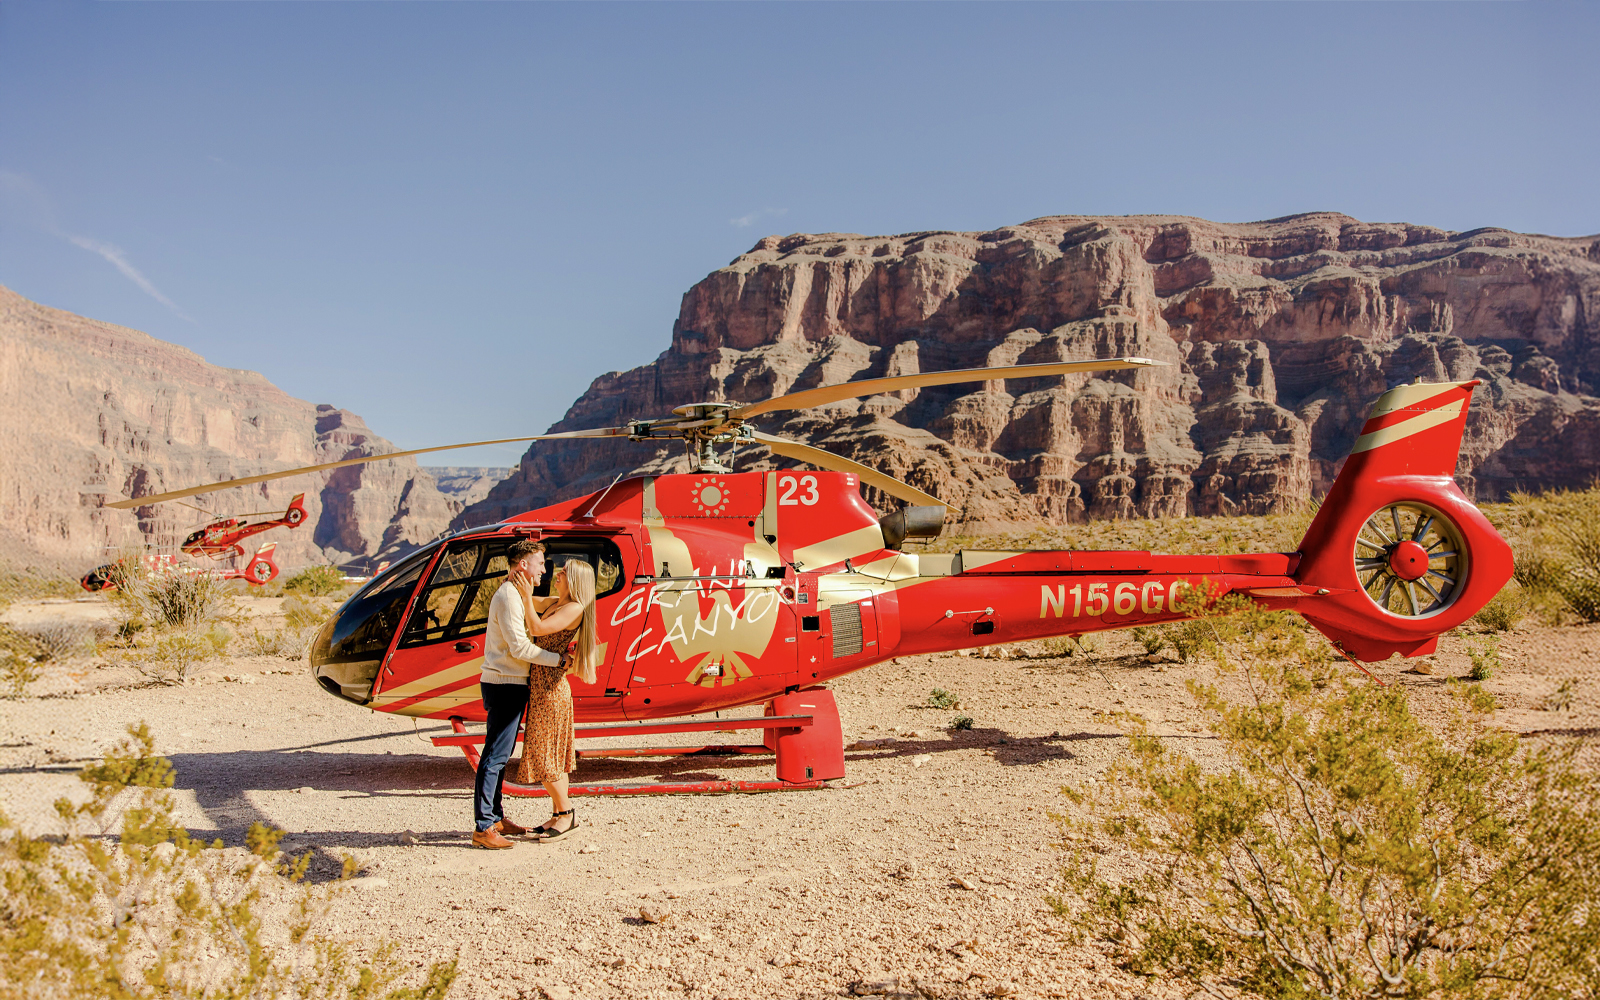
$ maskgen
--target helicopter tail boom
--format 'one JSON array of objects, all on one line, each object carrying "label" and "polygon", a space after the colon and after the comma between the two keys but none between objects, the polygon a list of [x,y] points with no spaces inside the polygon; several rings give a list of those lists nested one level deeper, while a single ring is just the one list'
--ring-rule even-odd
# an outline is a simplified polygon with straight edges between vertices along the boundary
[{"label": "helicopter tail boom", "polygon": [[1456,484],[1454,474],[1473,388],[1481,383],[1476,380],[1450,383],[1419,383],[1392,388],[1376,401],[1346,461],[1300,545],[1301,560],[1293,576],[1322,599],[1302,602],[1300,612],[1348,655],[1366,661],[1382,660],[1396,653],[1414,657],[1434,652],[1438,636],[1478,612],[1511,577],[1512,557],[1509,546]]}]

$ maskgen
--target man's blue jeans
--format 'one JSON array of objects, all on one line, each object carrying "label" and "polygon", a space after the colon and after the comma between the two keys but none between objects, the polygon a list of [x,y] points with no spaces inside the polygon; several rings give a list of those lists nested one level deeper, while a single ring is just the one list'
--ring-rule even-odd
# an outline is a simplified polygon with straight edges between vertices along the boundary
[{"label": "man's blue jeans", "polygon": [[479,683],[487,715],[487,732],[475,778],[475,813],[476,829],[481,832],[504,818],[502,807],[502,789],[505,767],[515,745],[519,724],[529,699],[528,684],[509,684]]}]

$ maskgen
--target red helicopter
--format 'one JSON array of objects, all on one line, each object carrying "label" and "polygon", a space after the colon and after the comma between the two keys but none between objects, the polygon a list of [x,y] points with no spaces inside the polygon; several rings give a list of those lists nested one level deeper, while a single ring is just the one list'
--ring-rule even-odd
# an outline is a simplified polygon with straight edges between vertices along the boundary
[{"label": "red helicopter", "polygon": [[[893,657],[1179,621],[1186,593],[1244,594],[1267,608],[1296,610],[1354,660],[1432,653],[1440,636],[1478,611],[1512,575],[1511,548],[1454,483],[1453,471],[1474,382],[1404,384],[1381,395],[1297,552],[1207,556],[1158,555],[1145,551],[964,551],[939,555],[905,550],[905,540],[938,536],[948,508],[929,494],[838,455],[754,430],[747,421],[762,414],[928,385],[1149,368],[1160,361],[1116,359],[918,374],[823,386],[756,403],[702,403],[676,408],[671,418],[512,440],[624,437],[634,440],[683,439],[692,472],[631,478],[591,494],[438,540],[406,556],[351,597],[320,631],[309,654],[316,680],[332,695],[372,710],[452,722],[455,733],[434,743],[461,746],[475,766],[480,740],[464,724],[485,719],[477,688],[490,597],[506,574],[506,549],[519,537],[543,540],[550,569],[577,558],[595,568],[602,663],[594,685],[573,684],[579,737],[764,729],[761,745],[580,750],[581,757],[776,752],[777,781],[573,786],[573,794],[799,789],[844,777],[839,715],[825,682]],[[764,445],[776,454],[824,469],[734,473],[715,453],[722,443]],[[246,483],[392,456],[371,456],[111,504],[130,508]],[[860,495],[865,484],[911,505],[880,518]],[[765,715],[706,721],[681,716],[761,705]],[[508,793],[544,794],[507,785]]]},{"label": "red helicopter", "polygon": [[[249,562],[242,568],[231,568],[223,571],[201,570],[181,563],[172,555],[146,554],[141,560],[143,573],[153,576],[166,573],[210,573],[222,580],[243,579],[251,586],[260,586],[270,582],[280,574],[274,559],[275,541],[262,544]],[[80,578],[80,586],[92,593],[117,590],[129,567],[122,564],[113,563],[100,566]]]},{"label": "red helicopter", "polygon": [[280,526],[296,529],[306,518],[303,493],[296,495],[282,515],[272,519],[253,523],[242,520],[246,515],[218,519],[189,534],[180,545],[181,552],[194,557],[205,556],[215,560],[244,554],[242,541],[252,536]]}]

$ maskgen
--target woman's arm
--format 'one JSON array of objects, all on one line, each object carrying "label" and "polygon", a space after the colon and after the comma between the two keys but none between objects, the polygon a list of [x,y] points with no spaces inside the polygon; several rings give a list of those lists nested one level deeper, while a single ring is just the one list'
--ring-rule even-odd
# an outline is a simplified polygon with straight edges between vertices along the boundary
[{"label": "woman's arm", "polygon": [[525,630],[530,637],[556,633],[575,626],[582,618],[582,607],[575,602],[559,605],[546,611],[542,618],[534,609],[531,591],[533,584],[528,575],[514,571],[509,578],[523,599],[525,611]]},{"label": "woman's arm", "polygon": [[581,621],[583,612],[582,605],[574,601],[559,606],[547,612],[542,616],[530,616],[525,623],[529,636],[535,636],[557,633],[573,627]]}]

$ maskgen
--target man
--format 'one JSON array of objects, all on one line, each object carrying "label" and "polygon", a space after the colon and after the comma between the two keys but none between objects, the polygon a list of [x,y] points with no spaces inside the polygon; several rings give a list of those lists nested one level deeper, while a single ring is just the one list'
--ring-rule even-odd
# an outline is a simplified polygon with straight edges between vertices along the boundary
[{"label": "man", "polygon": [[515,846],[505,835],[521,835],[527,830],[503,817],[502,800],[503,772],[516,742],[519,724],[529,699],[529,665],[560,666],[565,657],[537,646],[526,635],[524,602],[509,580],[511,573],[520,570],[537,582],[544,574],[544,545],[529,538],[515,542],[508,551],[508,576],[491,599],[480,688],[487,715],[487,731],[475,781],[475,829],[471,843],[487,849],[503,849]]}]

